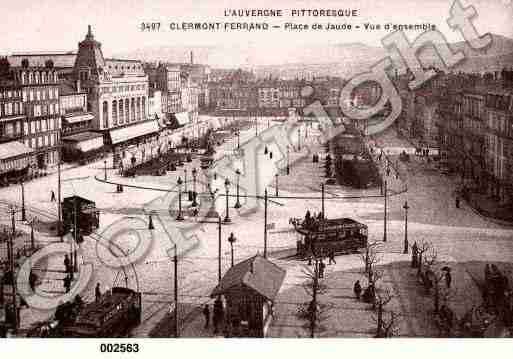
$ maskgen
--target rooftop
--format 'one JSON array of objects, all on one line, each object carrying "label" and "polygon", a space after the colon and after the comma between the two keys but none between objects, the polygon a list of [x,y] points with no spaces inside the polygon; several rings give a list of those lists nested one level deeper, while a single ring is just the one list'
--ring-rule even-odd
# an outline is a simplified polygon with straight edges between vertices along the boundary
[{"label": "rooftop", "polygon": [[221,295],[229,291],[233,288],[243,285],[254,290],[269,300],[274,300],[283,282],[286,271],[267,259],[258,254],[253,257],[238,263],[229,269],[223,277],[220,282],[212,292],[211,296]]}]

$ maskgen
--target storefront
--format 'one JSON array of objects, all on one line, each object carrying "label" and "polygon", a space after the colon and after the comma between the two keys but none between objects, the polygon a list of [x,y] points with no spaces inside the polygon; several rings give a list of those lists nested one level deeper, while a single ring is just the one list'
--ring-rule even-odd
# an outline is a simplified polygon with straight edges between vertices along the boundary
[{"label": "storefront", "polygon": [[103,134],[92,132],[82,132],[62,138],[62,154],[64,162],[87,162],[103,156],[105,151],[103,139]]},{"label": "storefront", "polygon": [[33,150],[27,146],[20,142],[14,141],[0,144],[0,183],[3,185],[17,182],[23,179],[24,180],[31,175],[31,168],[33,164]]},{"label": "storefront", "polygon": [[134,149],[156,138],[160,131],[159,123],[155,120],[150,120],[148,121],[140,122],[129,126],[113,129],[108,132],[107,144],[111,146],[113,154],[113,166],[118,167],[123,158],[127,156],[127,151]]}]

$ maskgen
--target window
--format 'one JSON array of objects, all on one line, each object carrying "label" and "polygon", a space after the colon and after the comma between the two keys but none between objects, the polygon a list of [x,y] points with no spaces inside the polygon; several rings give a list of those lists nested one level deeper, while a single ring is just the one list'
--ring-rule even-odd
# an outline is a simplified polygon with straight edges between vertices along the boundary
[{"label": "window", "polygon": [[117,107],[118,105],[116,100],[115,99],[112,103],[112,116],[113,126],[117,126],[118,122]]},{"label": "window", "polygon": [[103,112],[102,110],[103,118],[103,126],[104,128],[108,128],[108,116],[109,114],[108,109],[108,105],[107,101],[104,101],[103,104]]}]

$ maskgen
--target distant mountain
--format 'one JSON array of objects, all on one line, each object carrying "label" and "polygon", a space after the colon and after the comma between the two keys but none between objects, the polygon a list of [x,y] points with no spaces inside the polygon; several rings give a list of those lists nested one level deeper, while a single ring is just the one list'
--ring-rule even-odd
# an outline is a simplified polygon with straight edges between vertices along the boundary
[{"label": "distant mountain", "polygon": [[[115,57],[139,59],[145,61],[190,62],[190,51],[194,52],[194,62],[208,64],[213,67],[224,68],[253,68],[258,76],[280,76],[289,78],[327,75],[347,77],[363,71],[367,71],[371,66],[389,54],[384,48],[371,46],[358,42],[352,43],[328,44],[319,44],[298,46],[283,44],[228,44],[217,46],[196,46],[192,47],[174,46],[146,47],[126,53],[116,54]],[[465,42],[459,42],[450,44],[452,51],[462,50],[467,58],[453,70],[460,71],[482,71],[487,69],[513,65],[512,59],[513,49],[513,40],[500,35],[492,35],[492,45],[485,50],[474,50]],[[420,59],[424,66],[432,65],[443,68],[442,64],[433,48],[428,47],[421,50]],[[395,54],[391,57],[396,63],[400,63]]]}]

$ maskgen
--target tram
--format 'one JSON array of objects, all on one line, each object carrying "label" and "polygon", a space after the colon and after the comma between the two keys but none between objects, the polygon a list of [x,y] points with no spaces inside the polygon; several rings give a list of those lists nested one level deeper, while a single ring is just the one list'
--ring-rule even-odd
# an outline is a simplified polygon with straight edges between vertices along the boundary
[{"label": "tram", "polygon": [[314,219],[308,220],[292,219],[291,222],[301,237],[297,242],[297,256],[304,257],[311,255],[318,256],[326,256],[333,252],[335,254],[355,252],[367,246],[368,230],[366,225],[349,218],[340,218],[336,219]]},{"label": "tram", "polygon": [[65,233],[69,232],[74,226],[76,220],[80,235],[90,235],[99,225],[99,213],[95,206],[95,202],[89,200],[78,196],[65,197],[62,203],[63,226]]},{"label": "tram", "polygon": [[130,329],[140,324],[141,316],[141,293],[128,288],[120,287],[115,287],[102,295],[97,302],[79,304],[75,302],[70,302],[62,304],[57,308],[54,320],[46,323],[42,323],[29,331],[27,336],[32,337],[58,337],[62,338],[85,337],[93,338],[104,337],[123,337],[129,334]]}]

